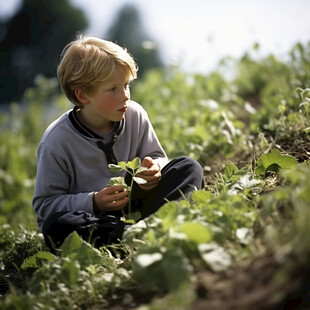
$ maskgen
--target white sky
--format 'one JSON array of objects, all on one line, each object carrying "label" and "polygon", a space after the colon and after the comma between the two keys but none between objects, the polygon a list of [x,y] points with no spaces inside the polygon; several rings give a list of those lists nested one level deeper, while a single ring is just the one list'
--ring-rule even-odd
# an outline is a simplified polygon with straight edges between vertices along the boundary
[{"label": "white sky", "polygon": [[[126,3],[131,3],[137,6],[143,19],[147,32],[158,44],[165,63],[179,63],[181,68],[187,71],[206,72],[214,68],[217,63],[222,57],[227,55],[239,57],[257,41],[260,45],[260,54],[273,53],[280,57],[285,56],[291,47],[299,41],[305,43],[310,41],[310,24],[309,20],[310,0],[178,0],[69,0],[84,10],[89,20],[90,27],[86,33],[91,35],[104,36],[109,27],[112,23],[118,10]],[[0,0],[0,16],[11,13],[15,4],[21,0]]]}]

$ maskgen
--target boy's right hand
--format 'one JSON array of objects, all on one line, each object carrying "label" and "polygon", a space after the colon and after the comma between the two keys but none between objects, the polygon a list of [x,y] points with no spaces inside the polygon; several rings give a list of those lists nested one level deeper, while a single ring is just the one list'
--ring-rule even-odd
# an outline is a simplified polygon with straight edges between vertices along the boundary
[{"label": "boy's right hand", "polygon": [[112,211],[120,210],[121,209],[125,207],[128,202],[128,193],[122,185],[116,185],[108,187],[107,187],[93,194],[93,208],[95,212]]}]

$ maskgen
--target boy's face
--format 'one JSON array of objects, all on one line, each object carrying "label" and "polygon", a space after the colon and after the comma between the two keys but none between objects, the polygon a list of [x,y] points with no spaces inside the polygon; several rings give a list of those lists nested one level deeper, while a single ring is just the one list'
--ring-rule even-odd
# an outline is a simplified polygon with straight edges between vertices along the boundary
[{"label": "boy's face", "polygon": [[100,121],[104,124],[104,122],[108,123],[112,121],[115,122],[120,121],[123,117],[127,109],[127,102],[130,98],[129,80],[127,75],[125,69],[118,65],[117,65],[111,79],[107,82],[100,86],[94,94],[90,96],[87,96],[88,102],[85,106],[84,104],[83,112],[88,114],[88,120],[92,119],[94,121],[94,125],[99,125]]}]

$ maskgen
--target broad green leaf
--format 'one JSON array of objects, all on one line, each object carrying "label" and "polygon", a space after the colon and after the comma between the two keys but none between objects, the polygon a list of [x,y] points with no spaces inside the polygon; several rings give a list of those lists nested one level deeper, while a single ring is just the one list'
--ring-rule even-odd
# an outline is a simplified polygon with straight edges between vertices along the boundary
[{"label": "broad green leaf", "polygon": [[115,185],[119,185],[123,183],[124,181],[124,177],[115,177],[111,178],[108,184],[108,185],[112,186]]},{"label": "broad green leaf", "polygon": [[[79,262],[82,268],[85,268],[90,265],[97,264],[102,264],[104,260],[102,256],[101,255],[100,251],[93,247],[89,244],[84,241],[83,242],[80,248],[76,249],[74,254],[73,255],[71,254],[70,256]],[[107,265],[111,264],[111,262],[108,264]]]},{"label": "broad green leaf", "polygon": [[131,161],[128,161],[127,163],[127,167],[133,170],[134,170],[138,169],[141,165],[141,161],[140,158],[137,157]]},{"label": "broad green leaf", "polygon": [[257,168],[255,169],[255,173],[261,175],[265,173],[267,171],[273,171],[277,172],[279,168],[284,169],[289,169],[293,168],[297,165],[297,161],[295,157],[288,155],[282,155],[277,149],[273,149],[270,154],[263,154],[259,159],[257,163]]},{"label": "broad green leaf", "polygon": [[118,173],[124,169],[121,167],[121,166],[113,164],[110,164],[108,165],[110,170],[115,173]]},{"label": "broad green leaf", "polygon": [[141,166],[141,167],[138,168],[136,172],[136,174],[140,173],[149,169],[146,167]]},{"label": "broad green leaf", "polygon": [[46,261],[51,262],[55,260],[55,256],[51,253],[47,251],[40,251],[34,255],[27,258],[26,258],[21,267],[22,269],[33,268],[38,268],[41,266],[42,262],[42,261]]},{"label": "broad green leaf", "polygon": [[185,233],[185,236],[186,234],[188,240],[193,242],[197,244],[206,243],[210,242],[212,238],[211,232],[205,227],[201,224],[196,222],[185,222],[181,227],[181,232]]},{"label": "broad green leaf", "polygon": [[123,185],[125,182],[124,177],[115,177],[111,178],[108,184],[109,186],[118,185]]},{"label": "broad green leaf", "polygon": [[123,170],[125,170],[127,165],[126,162],[122,161],[117,163],[119,164],[118,165],[121,167],[122,167]]},{"label": "broad green leaf", "polygon": [[62,256],[67,256],[74,252],[76,249],[80,248],[83,242],[83,241],[76,231],[75,233],[75,231],[69,235],[65,240],[61,247],[62,251]]},{"label": "broad green leaf", "polygon": [[212,194],[210,191],[202,190],[197,190],[192,193],[192,198],[195,203],[200,204],[205,204],[208,200],[212,198],[213,195]]},{"label": "broad green leaf", "polygon": [[179,205],[176,201],[172,201],[163,205],[156,213],[157,217],[162,220],[162,224],[164,228],[168,230],[169,228],[173,227],[175,223],[177,220],[179,213]]},{"label": "broad green leaf", "polygon": [[255,170],[255,173],[258,175],[264,175],[266,171],[266,168],[262,165],[258,166],[257,166]]},{"label": "broad green leaf", "polygon": [[69,236],[65,241],[61,247],[62,251],[62,257],[70,257],[70,258],[78,261],[82,268],[84,268],[92,264],[97,264],[102,263],[103,259],[100,252],[89,244],[83,240],[81,238],[76,232],[72,232]]},{"label": "broad green leaf", "polygon": [[111,178],[108,184],[108,186],[120,185],[124,186],[127,191],[130,191],[130,187],[126,184],[124,177],[114,177],[112,178]]},{"label": "broad green leaf", "polygon": [[168,218],[166,217],[175,218],[178,214],[178,203],[175,201],[170,201],[172,202],[168,202],[161,207],[156,213],[157,217],[164,219]]}]

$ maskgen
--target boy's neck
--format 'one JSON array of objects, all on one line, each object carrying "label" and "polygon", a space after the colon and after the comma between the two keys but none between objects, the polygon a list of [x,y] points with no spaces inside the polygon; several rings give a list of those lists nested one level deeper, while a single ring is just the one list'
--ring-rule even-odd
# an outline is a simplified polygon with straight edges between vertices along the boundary
[{"label": "boy's neck", "polygon": [[109,121],[105,122],[107,123],[96,124],[95,125],[93,121],[90,122],[87,117],[83,112],[82,109],[77,109],[76,114],[77,117],[79,122],[81,122],[84,126],[93,131],[99,133],[104,133],[108,132],[113,129],[114,123],[115,122]]}]

